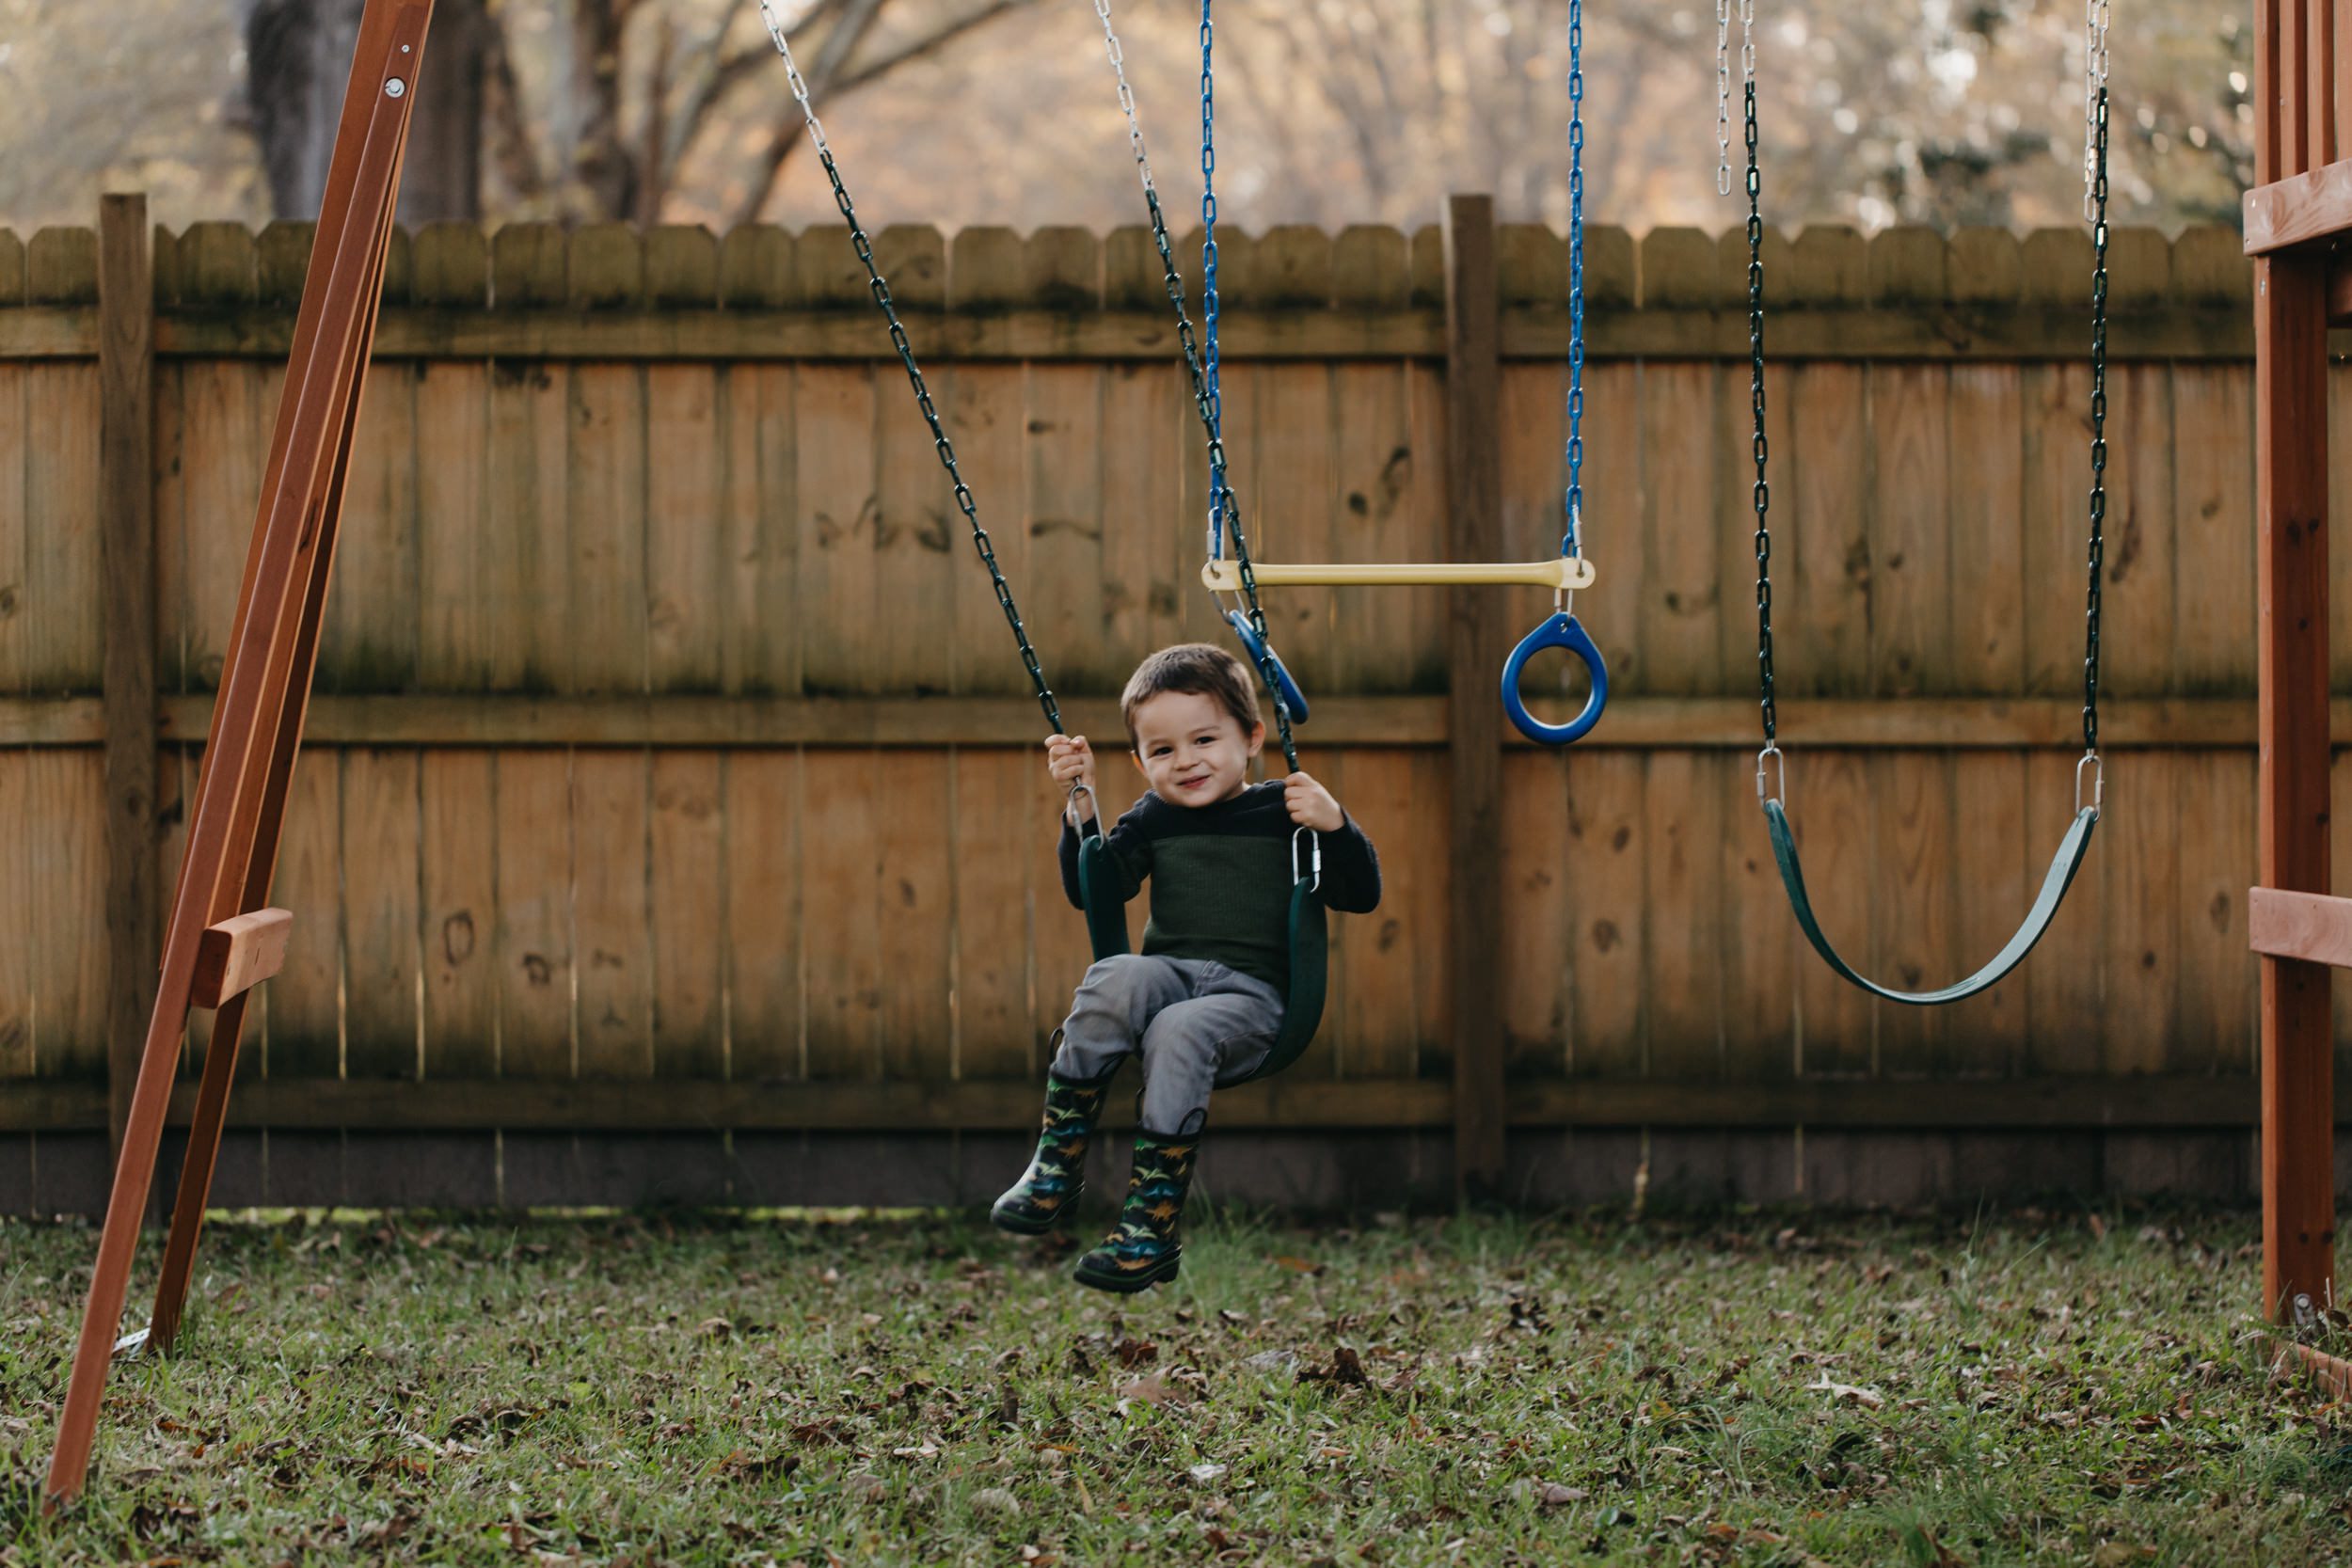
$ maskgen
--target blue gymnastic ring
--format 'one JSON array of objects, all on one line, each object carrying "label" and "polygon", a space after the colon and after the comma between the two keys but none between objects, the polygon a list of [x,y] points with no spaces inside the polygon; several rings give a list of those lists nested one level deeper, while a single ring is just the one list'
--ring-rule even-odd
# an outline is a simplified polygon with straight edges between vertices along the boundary
[{"label": "blue gymnastic ring", "polygon": [[[1502,673],[1502,697],[1505,712],[1519,731],[1531,739],[1548,745],[1565,745],[1581,738],[1597,723],[1608,698],[1608,678],[1604,657],[1587,632],[1570,613],[1555,612],[1539,624],[1515,647]],[[1553,649],[1564,650],[1584,663],[1590,678],[1590,692],[1583,710],[1565,725],[1547,724],[1527,710],[1520,690],[1521,673],[1535,654]]]},{"label": "blue gymnastic ring", "polygon": [[1241,640],[1254,665],[1262,663],[1271,668],[1277,688],[1294,723],[1304,723],[1309,716],[1308,705],[1301,691],[1279,656],[1271,650],[1270,643],[1259,638],[1243,610],[1228,610],[1227,619]]}]

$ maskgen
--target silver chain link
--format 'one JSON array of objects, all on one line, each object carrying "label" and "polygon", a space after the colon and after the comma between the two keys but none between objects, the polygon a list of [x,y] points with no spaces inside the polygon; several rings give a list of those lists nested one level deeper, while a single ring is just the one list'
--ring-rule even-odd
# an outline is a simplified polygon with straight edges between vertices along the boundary
[{"label": "silver chain link", "polygon": [[2095,221],[2093,187],[2096,177],[2097,103],[2108,80],[2110,0],[2086,0],[2085,21],[2084,91],[2085,137],[2082,165],[2084,181],[2083,214],[2086,221]]},{"label": "silver chain link", "polygon": [[1730,58],[1728,42],[1731,0],[1716,0],[1717,38],[1718,132],[1719,154],[1717,187],[1720,196],[1728,196],[1732,190],[1730,109]]}]

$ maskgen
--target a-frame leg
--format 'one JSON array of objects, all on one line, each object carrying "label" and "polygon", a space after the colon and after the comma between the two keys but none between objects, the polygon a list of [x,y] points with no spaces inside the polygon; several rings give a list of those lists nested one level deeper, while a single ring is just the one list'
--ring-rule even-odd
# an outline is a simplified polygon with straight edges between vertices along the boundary
[{"label": "a-frame leg", "polygon": [[[299,741],[301,699],[289,699],[294,674],[310,675],[298,629],[324,587],[329,509],[340,503],[342,474],[380,292],[383,235],[392,206],[432,0],[370,0],[363,19],[246,575],[179,883],[170,907],[157,1004],[150,1022],[45,1493],[52,1507],[77,1495],[83,1482],[166,1116],[204,927],[230,914],[267,871],[255,853],[266,842],[273,860],[293,751]],[[230,1029],[221,1057],[223,1104],[237,1031]]]},{"label": "a-frame leg", "polygon": [[[314,673],[342,510],[376,317],[369,311],[349,356],[350,379],[342,434],[334,452],[314,560],[299,608],[289,692],[278,728],[247,862],[249,872],[237,903],[242,911],[266,904],[282,838],[283,820]],[[167,1353],[176,1340],[215,1167],[250,992],[233,997],[216,1015],[189,1134],[151,1320],[147,1349]],[[392,225],[389,203],[379,215],[366,297],[379,298]]]}]

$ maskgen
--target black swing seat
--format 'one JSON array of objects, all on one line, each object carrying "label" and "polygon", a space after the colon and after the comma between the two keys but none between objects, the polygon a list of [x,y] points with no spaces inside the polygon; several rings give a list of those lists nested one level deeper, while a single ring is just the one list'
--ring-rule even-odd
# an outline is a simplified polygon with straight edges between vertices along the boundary
[{"label": "black swing seat", "polygon": [[[1295,1062],[1313,1039],[1326,1004],[1328,957],[1327,911],[1311,879],[1295,879],[1288,914],[1289,980],[1282,1021],[1267,1055],[1256,1069],[1242,1077],[1218,1082],[1217,1087],[1229,1087],[1276,1073]],[[1123,902],[1114,894],[1111,870],[1103,864],[1107,844],[1098,829],[1081,837],[1078,854],[1078,879],[1094,960],[1129,953]]]},{"label": "black swing seat", "polygon": [[1986,990],[2017,966],[2049,928],[2087,852],[2100,809],[2094,804],[2081,806],[2052,861],[2041,889],[2023,924],[1990,961],[1964,980],[1940,990],[1916,993],[1889,988],[1864,977],[1844,961],[1822,932],[1809,901],[1793,833],[1780,800],[1769,798],[1763,802],[1774,855],[1794,914],[1814,950],[1845,980],[1883,999],[1907,1005],[1932,1006],[1959,1002]]}]

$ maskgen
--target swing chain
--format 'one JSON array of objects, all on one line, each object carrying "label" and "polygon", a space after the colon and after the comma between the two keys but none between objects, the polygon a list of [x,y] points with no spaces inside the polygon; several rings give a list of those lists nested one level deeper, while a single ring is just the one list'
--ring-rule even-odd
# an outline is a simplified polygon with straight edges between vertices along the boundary
[{"label": "swing chain", "polygon": [[[1755,546],[1761,721],[1767,755],[1777,756],[1770,560],[1768,452],[1765,384],[1762,240],[1756,58],[1753,38],[1754,0],[1740,0],[1743,38],[1745,191],[1748,200],[1746,233],[1748,247],[1747,289],[1751,358],[1752,451],[1756,475],[1751,495],[1756,517]],[[1764,757],[1759,756],[1758,782],[1761,789]]]},{"label": "swing chain", "polygon": [[2093,187],[2102,172],[2099,144],[2102,130],[2097,118],[2098,102],[2107,84],[2109,57],[2108,38],[2110,15],[2109,0],[2086,0],[2085,22],[2085,72],[2084,216],[2087,222],[2096,222]]},{"label": "swing chain", "polygon": [[[1184,307],[1183,279],[1174,260],[1163,205],[1149,164],[1132,88],[1123,71],[1123,47],[1116,33],[1107,0],[1094,0],[1104,32],[1106,51],[1118,79],[1120,103],[1128,123],[1130,138],[1146,199],[1152,235],[1162,264],[1164,286],[1176,318],[1178,334],[1196,406],[1206,436],[1212,472],[1222,472],[1228,464],[1221,436],[1221,408],[1212,403],[1194,326]],[[1247,618],[1261,645],[1269,645],[1269,635],[1238,501],[1229,488],[1225,493],[1225,515],[1232,539]],[[1258,663],[1276,705],[1278,724],[1292,768],[1296,767],[1295,744],[1289,738],[1288,715],[1269,657]],[[1221,553],[1221,539],[1212,538],[1212,556]]]},{"label": "swing chain", "polygon": [[[1221,436],[1222,405],[1219,380],[1217,261],[1216,220],[1212,0],[1201,0],[1200,44],[1201,137],[1204,339],[1196,398],[1207,428],[1210,461],[1209,553],[1212,559],[1220,558],[1228,514],[1232,513],[1236,552],[1250,626],[1256,639],[1251,652],[1274,711],[1279,741],[1290,771],[1299,770],[1291,713],[1276,672],[1267,626],[1226,479],[1226,457]],[[1177,279],[1155,201],[1152,209],[1168,281],[1182,318],[1181,280]]]},{"label": "swing chain", "polygon": [[[1561,548],[1562,557],[1581,557],[1581,476],[1585,451],[1580,428],[1583,410],[1584,320],[1583,173],[1581,157],[1585,139],[1581,113],[1584,81],[1581,61],[1582,42],[1581,0],[1569,0],[1568,16],[1569,62],[1567,81],[1571,113],[1568,141],[1570,150],[1569,288],[1571,332],[1569,350],[1569,387],[1566,407],[1568,429],[1565,455],[1567,481],[1564,502],[1565,528]],[[1555,601],[1564,614],[1568,605],[1564,592]]]},{"label": "swing chain", "polygon": [[2092,102],[2094,163],[2088,198],[2093,205],[2092,230],[2094,256],[2091,366],[2091,476],[2084,683],[2083,731],[2086,752],[2095,758],[2098,734],[2098,686],[2105,522],[2107,509],[2105,471],[2108,455],[2105,426],[2107,413],[2106,368],[2108,281],[2107,161],[2109,108],[2106,87],[2101,82]]},{"label": "swing chain", "polygon": [[1730,154],[1731,136],[1729,113],[1730,94],[1730,72],[1728,40],[1731,0],[1716,0],[1717,41],[1718,129],[1719,163],[1717,173],[1717,189],[1720,196],[1729,196],[1732,188]]},{"label": "swing chain", "polygon": [[1049,687],[987,532],[977,517],[975,498],[961,474],[956,456],[896,309],[891,292],[875,261],[871,243],[857,216],[818,118],[771,0],[760,0],[761,14],[786,68],[788,82],[831,186],[833,197],[850,229],[853,247],[866,273],[870,292],[887,322],[889,333],[933,440],[934,449],[952,483],[955,501],[969,526],[974,545],[991,578],[996,598],[1011,630],[1041,708],[1055,735],[1065,733],[1056,698]]}]

